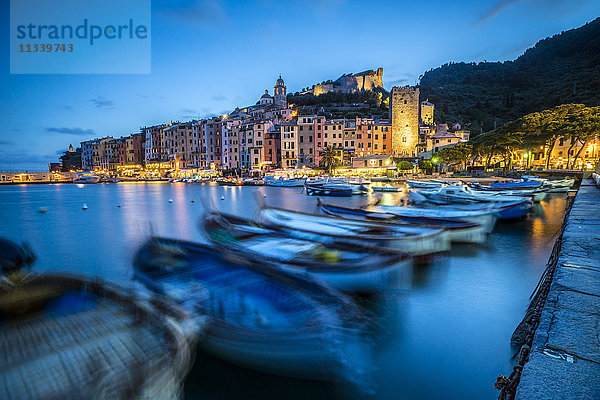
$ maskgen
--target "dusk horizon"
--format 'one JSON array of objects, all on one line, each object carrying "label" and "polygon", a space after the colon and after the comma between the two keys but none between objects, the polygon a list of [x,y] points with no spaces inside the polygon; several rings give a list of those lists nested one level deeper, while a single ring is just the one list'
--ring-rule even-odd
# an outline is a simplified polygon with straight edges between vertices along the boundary
[{"label": "dusk horizon", "polygon": [[[302,10],[308,21],[299,18],[299,3],[281,4],[264,0],[252,6],[214,0],[167,3],[154,1],[152,8],[152,69],[149,75],[10,75],[5,62],[0,73],[2,86],[0,122],[4,132],[0,140],[0,170],[43,170],[72,144],[77,148],[81,141],[108,136],[119,137],[138,132],[144,126],[218,116],[255,103],[267,88],[272,93],[275,80],[281,73],[290,94],[328,79],[337,79],[339,75],[383,67],[383,87],[415,85],[421,73],[449,62],[512,61],[541,39],[585,24],[600,14],[600,6],[591,1],[579,3],[575,8],[567,2],[558,1],[549,6],[541,1],[466,2],[461,10],[441,3],[425,18],[417,6],[376,3],[367,7],[375,13],[354,23],[354,16],[364,11],[360,3],[345,1],[308,2]],[[6,1],[2,9],[3,20],[8,27],[8,5]],[[7,53],[8,32],[4,29],[3,52]],[[409,18],[403,17],[405,12],[415,16]]]}]

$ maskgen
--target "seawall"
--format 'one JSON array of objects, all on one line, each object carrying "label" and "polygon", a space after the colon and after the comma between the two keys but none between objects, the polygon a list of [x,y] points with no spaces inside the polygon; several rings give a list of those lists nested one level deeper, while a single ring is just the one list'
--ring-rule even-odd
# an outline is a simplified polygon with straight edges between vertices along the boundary
[{"label": "seawall", "polygon": [[600,399],[600,189],[595,186],[591,179],[584,179],[576,196],[565,226],[562,237],[562,245],[557,261],[553,279],[540,318],[540,322],[535,332],[528,360],[524,367],[516,394],[516,399],[524,400],[537,399],[553,400],[564,399]]}]

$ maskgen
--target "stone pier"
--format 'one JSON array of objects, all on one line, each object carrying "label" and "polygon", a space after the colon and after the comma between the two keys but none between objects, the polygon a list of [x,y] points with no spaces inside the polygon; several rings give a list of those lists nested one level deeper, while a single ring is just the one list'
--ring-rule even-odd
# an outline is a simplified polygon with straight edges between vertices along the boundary
[{"label": "stone pier", "polygon": [[568,218],[562,238],[563,242],[554,277],[546,303],[543,309],[539,325],[535,333],[529,359],[524,368],[517,391],[516,398],[520,400],[539,399],[549,400],[568,399],[600,399],[600,191],[589,178],[582,182]]}]

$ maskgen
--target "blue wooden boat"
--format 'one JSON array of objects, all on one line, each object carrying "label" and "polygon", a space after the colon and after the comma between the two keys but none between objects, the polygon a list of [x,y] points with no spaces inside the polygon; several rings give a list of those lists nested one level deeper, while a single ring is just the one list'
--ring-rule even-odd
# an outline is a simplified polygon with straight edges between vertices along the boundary
[{"label": "blue wooden boat", "polygon": [[527,190],[536,189],[542,187],[543,183],[538,181],[516,181],[512,182],[497,182],[487,185],[493,188],[505,190]]},{"label": "blue wooden boat", "polygon": [[30,399],[35,400],[85,398],[145,399],[170,400],[178,398],[183,380],[191,364],[190,345],[174,320],[175,311],[167,318],[152,304],[143,301],[112,285],[81,277],[59,274],[33,274],[15,266],[25,267],[29,262],[28,251],[4,240],[0,244],[0,260],[4,275],[0,285],[0,346],[3,350],[0,371],[0,399]]},{"label": "blue wooden boat", "polygon": [[350,365],[354,354],[348,354],[342,359],[350,330],[342,328],[348,318],[356,324],[358,317],[351,303],[343,296],[310,279],[301,278],[244,259],[238,255],[222,253],[205,245],[162,238],[151,238],[137,253],[134,259],[135,277],[154,292],[172,299],[193,315],[210,317],[199,347],[217,357],[241,366],[272,374],[306,379],[354,381],[356,365]]},{"label": "blue wooden boat", "polygon": [[432,228],[444,228],[448,233],[452,242],[481,244],[486,242],[487,238],[487,226],[474,223],[462,220],[438,218],[406,216],[398,215],[392,213],[378,212],[357,208],[352,208],[329,204],[325,204],[319,198],[318,203],[321,210],[326,214],[344,218],[357,219],[367,221],[384,222],[402,224]]},{"label": "blue wooden boat", "polygon": [[403,284],[407,284],[410,279],[412,268],[412,259],[409,254],[387,251],[364,245],[332,245],[326,246],[318,242],[292,238],[248,219],[213,211],[206,214],[201,223],[207,238],[216,245],[227,251],[286,272],[303,275],[308,274],[338,290],[353,292],[371,292],[398,288]]}]

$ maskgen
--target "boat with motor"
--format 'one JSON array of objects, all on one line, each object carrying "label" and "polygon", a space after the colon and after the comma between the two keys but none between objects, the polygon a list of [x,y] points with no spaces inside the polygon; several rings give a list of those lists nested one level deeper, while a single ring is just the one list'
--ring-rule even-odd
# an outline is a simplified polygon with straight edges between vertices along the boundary
[{"label": "boat with motor", "polygon": [[403,191],[403,187],[388,185],[390,184],[387,184],[383,186],[373,186],[371,187],[373,191],[378,192],[399,192]]},{"label": "boat with motor", "polygon": [[216,357],[243,367],[282,376],[325,381],[356,382],[363,378],[364,368],[356,366],[364,356],[362,347],[356,345],[353,327],[359,325],[360,318],[356,307],[347,297],[307,276],[302,277],[277,270],[269,266],[248,260],[238,254],[219,251],[206,245],[178,240],[154,237],[145,243],[134,256],[134,277],[154,292],[173,300],[191,314],[208,316],[206,330],[197,347]]},{"label": "boat with motor", "polygon": [[437,218],[417,217],[407,217],[391,213],[381,212],[376,212],[358,208],[352,208],[323,203],[319,198],[318,203],[321,211],[329,215],[350,219],[356,219],[366,221],[393,223],[432,228],[443,228],[447,231],[452,242],[481,244],[487,241],[488,226],[462,220]]},{"label": "boat with motor", "polygon": [[414,256],[425,256],[450,250],[450,241],[448,233],[442,227],[437,229],[396,225],[381,223],[360,221],[328,216],[311,214],[265,206],[259,211],[258,220],[261,224],[292,237],[318,241],[327,245],[332,244],[351,244],[375,246],[401,252],[407,252]]},{"label": "boat with motor", "polygon": [[100,182],[100,177],[94,174],[90,173],[79,173],[77,177],[73,181],[73,183],[82,184],[94,184]]},{"label": "boat with motor", "polygon": [[[110,284],[94,279],[55,273],[33,273],[25,270],[35,259],[27,250],[7,240],[0,240],[0,264],[2,268],[2,280],[0,284],[0,345],[3,350],[2,379],[0,379],[0,399],[13,399],[123,398],[169,400],[177,398],[182,390],[183,381],[191,365],[191,353],[194,342],[188,340],[180,322],[188,321],[187,314],[170,303],[155,303],[146,301]],[[201,326],[194,324],[193,335],[201,335]]]},{"label": "boat with motor", "polygon": [[234,253],[245,259],[251,259],[261,264],[268,265],[285,272],[303,275],[309,274],[337,290],[353,292],[371,292],[397,288],[402,284],[406,284],[411,280],[412,258],[408,254],[382,250],[363,245],[332,245],[326,246],[318,242],[290,237],[250,220],[214,211],[206,214],[201,222],[204,233],[211,242],[228,252]]},{"label": "boat with motor", "polygon": [[484,227],[484,231],[489,234],[493,230],[496,220],[496,210],[492,209],[481,210],[461,210],[454,208],[440,206],[433,208],[410,206],[378,205],[368,206],[368,211],[387,213],[393,214],[404,218],[408,218],[418,223],[422,217],[425,222],[431,220],[435,221],[439,219],[446,220],[456,220],[470,222]]}]

